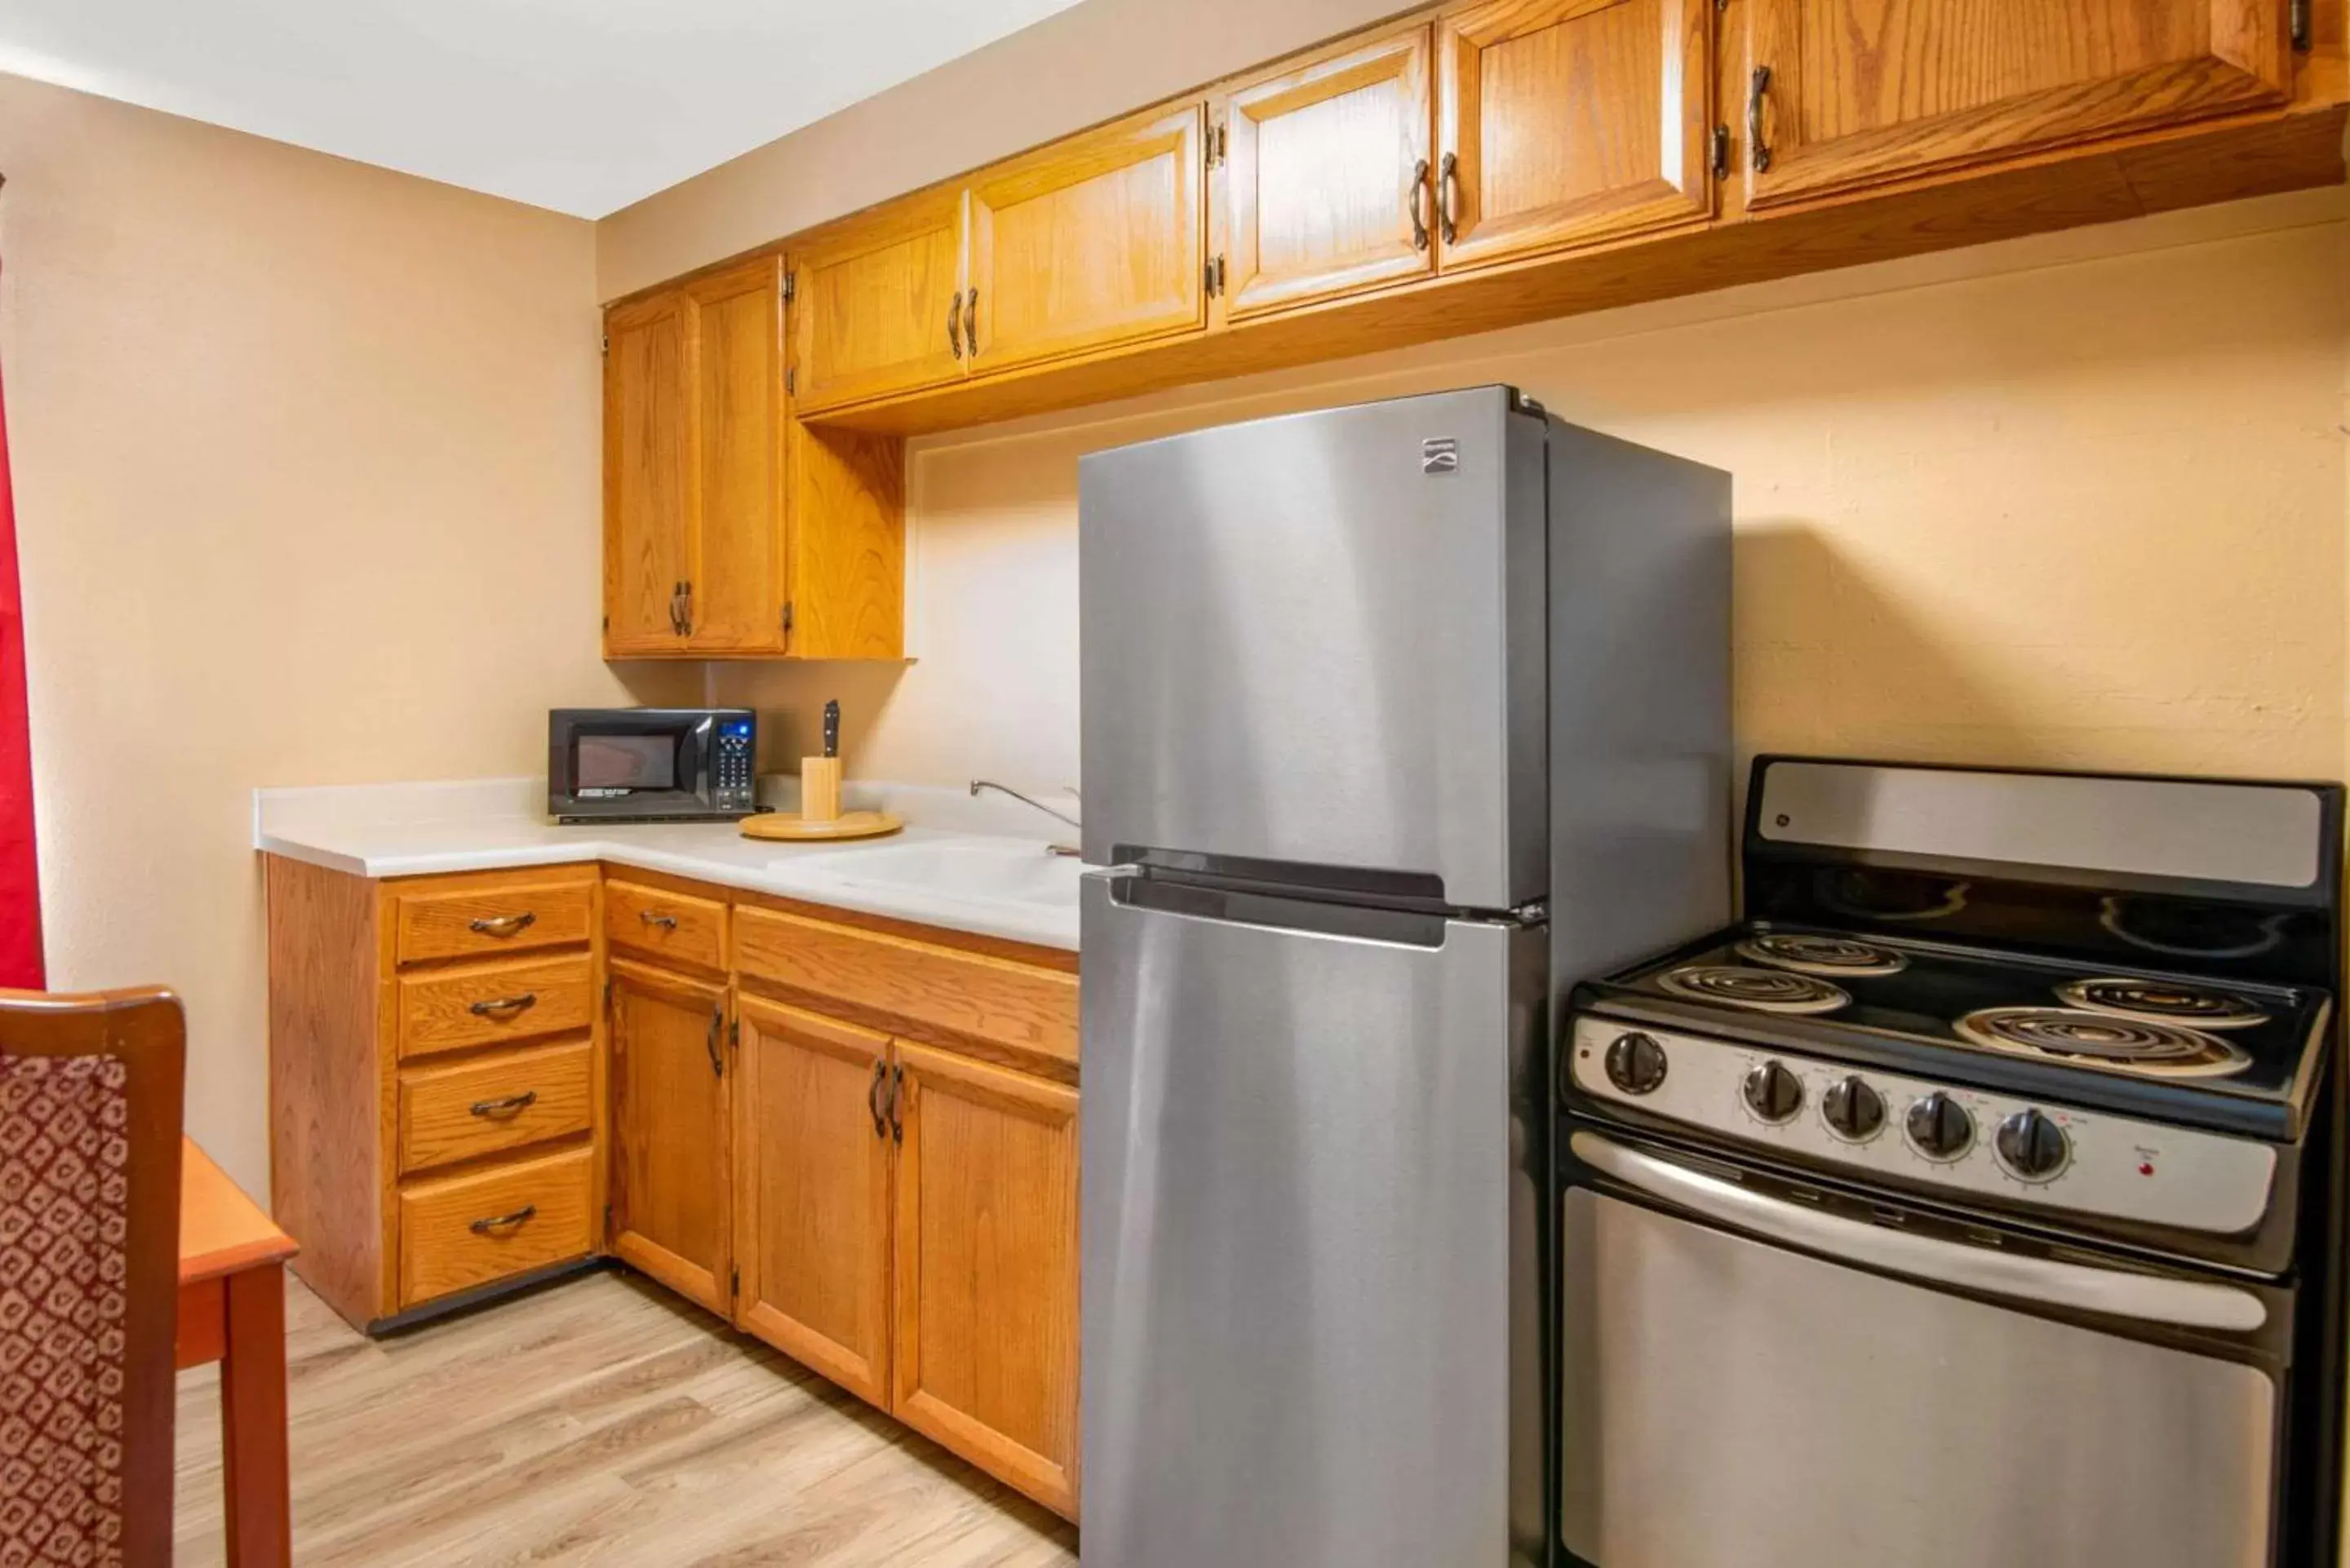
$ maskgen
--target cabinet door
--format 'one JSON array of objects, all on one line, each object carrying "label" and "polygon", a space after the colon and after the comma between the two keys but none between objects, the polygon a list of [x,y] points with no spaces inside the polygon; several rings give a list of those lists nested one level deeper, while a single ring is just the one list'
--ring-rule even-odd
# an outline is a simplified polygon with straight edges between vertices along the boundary
[{"label": "cabinet door", "polygon": [[797,282],[794,301],[797,402],[803,410],[815,410],[907,391],[957,379],[964,373],[960,294],[962,287],[962,195],[952,190],[913,195],[824,232],[797,246],[792,258]]},{"label": "cabinet door", "polygon": [[1481,265],[1610,238],[1708,216],[1713,202],[1710,169],[1712,0],[1493,0],[1445,17],[1438,26],[1440,266],[1447,269]]},{"label": "cabinet door", "polygon": [[895,1412],[900,1418],[1066,1516],[1076,1517],[1078,1394],[1077,1093],[1069,1088],[900,1041],[896,1047],[904,1071],[896,1108],[903,1137],[897,1173]]},{"label": "cabinet door", "polygon": [[889,1403],[891,1142],[886,1122],[889,1041],[885,1035],[744,996],[738,1002],[741,1029],[736,1187],[739,1326],[879,1407]]},{"label": "cabinet door", "polygon": [[690,570],[687,547],[690,474],[690,306],[682,293],[671,291],[613,310],[606,322],[605,401],[605,649],[609,657],[675,651],[684,643],[677,611]]},{"label": "cabinet door", "polygon": [[615,959],[609,961],[615,1156],[612,1187],[614,1251],[624,1261],[713,1312],[729,1314],[731,1130],[723,987]]},{"label": "cabinet door", "polygon": [[1757,207],[1988,163],[2034,150],[2283,102],[2291,86],[2288,0],[1748,0],[1750,58],[1738,88],[1747,97],[1749,206]]},{"label": "cabinet door", "polygon": [[1423,25],[1236,89],[1221,112],[1221,172],[1212,184],[1219,232],[1214,247],[1227,258],[1226,312],[1231,319],[1429,273],[1433,267],[1430,29]]},{"label": "cabinet door", "polygon": [[700,653],[780,652],[785,645],[782,620],[785,551],[782,270],[781,258],[770,257],[689,284],[692,483],[689,491],[688,647]]},{"label": "cabinet door", "polygon": [[969,258],[964,317],[973,374],[1201,328],[1204,325],[1201,105],[1192,103],[1171,112],[1146,115],[1074,138],[988,171],[971,183],[968,209]]}]

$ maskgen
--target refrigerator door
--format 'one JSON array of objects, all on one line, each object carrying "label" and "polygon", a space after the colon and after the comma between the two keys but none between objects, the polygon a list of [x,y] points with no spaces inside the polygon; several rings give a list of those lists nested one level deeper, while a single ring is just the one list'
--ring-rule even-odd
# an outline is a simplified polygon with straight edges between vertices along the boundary
[{"label": "refrigerator door", "polygon": [[1082,758],[1087,861],[1107,866],[1163,850],[1295,886],[1339,886],[1313,867],[1384,877],[1376,888],[1472,909],[1510,909],[1544,895],[1548,854],[1544,706],[1544,422],[1497,386],[1232,425],[1086,456],[1080,463]]},{"label": "refrigerator door", "polygon": [[1131,875],[1093,873],[1083,888],[1082,1472],[1086,1562],[1113,1568],[1501,1567],[1541,1563],[1544,1539],[1544,1335],[1540,1241],[1545,1141],[1538,1115],[1545,934],[1534,929],[1186,888]]}]

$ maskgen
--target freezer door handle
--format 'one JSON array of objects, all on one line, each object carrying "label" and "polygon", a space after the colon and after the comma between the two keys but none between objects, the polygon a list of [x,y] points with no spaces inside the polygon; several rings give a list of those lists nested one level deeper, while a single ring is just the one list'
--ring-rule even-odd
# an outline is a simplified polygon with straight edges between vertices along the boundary
[{"label": "freezer door handle", "polygon": [[1973,1247],[1814,1211],[1638,1151],[1580,1130],[1570,1138],[1572,1150],[1586,1165],[1648,1196],[1760,1238],[1785,1242],[1828,1257],[1920,1281],[1950,1284],[1993,1295],[2183,1328],[2251,1333],[2267,1323],[2267,1307],[2257,1294],[2225,1285],[2133,1273]]}]

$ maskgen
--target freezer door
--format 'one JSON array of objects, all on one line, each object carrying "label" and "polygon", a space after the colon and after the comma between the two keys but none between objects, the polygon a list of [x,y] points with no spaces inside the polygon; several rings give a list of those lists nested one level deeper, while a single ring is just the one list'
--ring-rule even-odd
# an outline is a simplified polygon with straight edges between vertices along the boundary
[{"label": "freezer door", "polygon": [[1082,1475],[1086,1562],[1113,1568],[1508,1567],[1542,1562],[1545,1512],[1542,1269],[1536,1239],[1544,1147],[1535,1106],[1544,937],[1539,930],[1324,907],[1344,932],[1267,923],[1315,913],[1286,902],[1175,891],[1097,872],[1083,888]]},{"label": "freezer door", "polygon": [[1087,859],[1106,866],[1149,848],[1210,857],[1387,873],[1413,891],[1463,908],[1510,909],[1544,894],[1548,847],[1544,765],[1544,421],[1514,408],[1509,389],[1485,388],[1233,425],[1089,455],[1080,462],[1081,698]]}]

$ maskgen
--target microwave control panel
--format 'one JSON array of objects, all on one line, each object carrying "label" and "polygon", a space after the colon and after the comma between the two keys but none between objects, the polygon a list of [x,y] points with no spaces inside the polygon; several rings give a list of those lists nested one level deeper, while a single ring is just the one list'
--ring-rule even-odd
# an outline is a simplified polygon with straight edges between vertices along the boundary
[{"label": "microwave control panel", "polygon": [[755,805],[754,746],[754,721],[744,719],[726,719],[719,724],[715,760],[714,803],[717,810],[750,813]]}]

